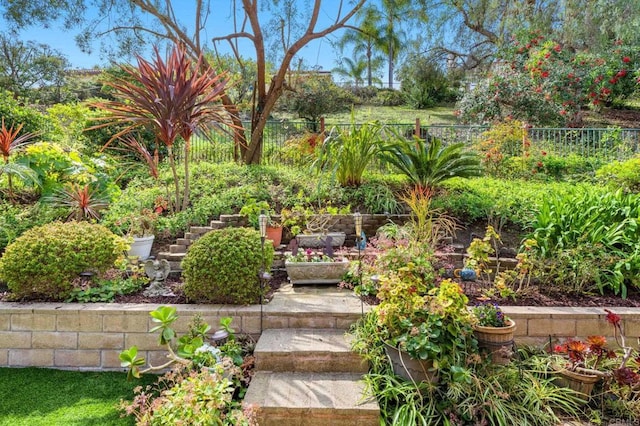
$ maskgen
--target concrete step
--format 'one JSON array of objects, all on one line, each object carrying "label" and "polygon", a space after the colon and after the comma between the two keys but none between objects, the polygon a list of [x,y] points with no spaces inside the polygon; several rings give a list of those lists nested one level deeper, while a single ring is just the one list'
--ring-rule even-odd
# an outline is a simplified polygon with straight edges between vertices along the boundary
[{"label": "concrete step", "polygon": [[169,249],[170,253],[175,253],[173,254],[180,253],[186,253],[188,246],[186,245],[177,244],[173,244],[169,246]]},{"label": "concrete step", "polygon": [[368,370],[368,366],[359,355],[350,350],[350,339],[344,330],[336,329],[268,329],[263,331],[254,351],[256,369],[261,371],[318,372],[349,372],[365,374]]},{"label": "concrete step", "polygon": [[169,261],[170,263],[173,262],[178,262],[178,263],[182,261],[186,255],[186,253],[180,253],[164,252],[160,252],[156,255],[158,259],[165,259]]},{"label": "concrete step", "polygon": [[191,234],[195,234],[196,235],[201,236],[213,230],[213,228],[212,227],[202,226],[190,226],[189,230]]},{"label": "concrete step", "polygon": [[223,222],[219,220],[212,220],[209,226],[213,229],[222,229],[226,227],[227,226],[226,223]]},{"label": "concrete step", "polygon": [[193,241],[189,239],[185,238],[177,238],[176,240],[176,244],[179,245],[189,246]]},{"label": "concrete step", "polygon": [[252,380],[243,402],[243,406],[252,406],[258,410],[258,422],[260,426],[379,426],[379,407],[375,399],[364,397],[364,384],[361,380],[361,375],[352,373],[320,373],[274,372],[257,371]]}]

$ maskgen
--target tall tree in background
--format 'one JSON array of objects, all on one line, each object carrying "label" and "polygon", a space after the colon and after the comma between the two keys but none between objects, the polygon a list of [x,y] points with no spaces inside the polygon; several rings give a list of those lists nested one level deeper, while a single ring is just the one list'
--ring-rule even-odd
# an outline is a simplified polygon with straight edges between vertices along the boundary
[{"label": "tall tree in background", "polygon": [[625,0],[568,0],[560,2],[552,0],[421,0],[422,7],[431,14],[430,25],[424,27],[421,33],[425,39],[424,50],[429,50],[433,56],[439,54],[464,69],[488,68],[497,56],[499,51],[510,43],[512,36],[521,30],[538,31],[560,42],[565,46],[576,51],[588,49],[594,53],[607,51],[615,40],[623,40],[628,44],[637,45],[640,41],[640,32],[636,31],[640,24],[640,2]]},{"label": "tall tree in background", "polygon": [[339,66],[334,68],[332,72],[340,76],[344,77],[353,82],[355,88],[359,88],[364,81],[364,75],[367,70],[367,64],[365,60],[353,60],[347,57],[343,57]]},{"label": "tall tree in background", "polygon": [[[260,163],[262,149],[262,135],[268,118],[277,100],[283,94],[287,74],[294,58],[302,48],[312,41],[326,36],[343,27],[364,4],[366,0],[358,0],[348,4],[342,0],[327,6],[320,0],[315,0],[307,7],[293,1],[241,0],[240,5],[231,0],[229,10],[236,29],[233,33],[214,37],[214,42],[228,41],[237,59],[241,58],[239,40],[246,40],[253,46],[254,54],[252,59],[256,61],[255,103],[252,113],[250,137],[245,136],[238,109],[232,98],[226,92],[222,97],[222,101],[233,120],[235,131],[234,137],[240,158],[245,163]],[[0,7],[6,19],[19,29],[36,24],[47,26],[55,22],[62,22],[66,29],[81,27],[81,33],[75,38],[85,49],[90,49],[92,41],[100,39],[107,50],[115,47],[119,56],[127,52],[140,52],[142,43],[163,40],[185,46],[186,53],[194,59],[200,57],[210,45],[204,34],[214,34],[215,24],[211,12],[212,0],[195,0],[188,3],[195,13],[189,15],[193,21],[187,22],[181,21],[176,13],[175,7],[185,7],[183,2],[167,0],[163,2],[151,0],[65,0],[53,2],[46,0],[0,0]],[[274,65],[274,76],[267,75],[267,40],[273,37],[280,40],[278,63]],[[322,9],[322,14],[331,16],[330,22],[324,26],[319,26],[318,20]],[[93,19],[86,18],[89,8],[101,11],[100,16]],[[216,5],[218,17],[222,17],[220,5]],[[265,23],[265,12],[273,18]],[[279,31],[271,31],[274,22]],[[203,61],[202,66],[209,67],[209,63]],[[284,18],[288,17],[295,18],[295,22]]]},{"label": "tall tree in background", "polygon": [[32,42],[23,42],[6,33],[0,33],[0,89],[10,90],[16,98],[20,96],[34,100],[42,100],[46,103],[62,101],[60,91],[65,81],[65,71],[68,67],[68,62],[65,56],[45,44],[39,44]]},{"label": "tall tree in background", "polygon": [[357,14],[358,23],[354,26],[347,26],[348,29],[336,44],[342,55],[346,47],[352,46],[352,53],[354,57],[364,56],[366,61],[367,86],[372,86],[375,79],[375,74],[383,66],[384,58],[378,49],[379,41],[377,38],[378,34],[378,29],[376,25],[381,19],[378,8],[368,7],[363,7]]}]

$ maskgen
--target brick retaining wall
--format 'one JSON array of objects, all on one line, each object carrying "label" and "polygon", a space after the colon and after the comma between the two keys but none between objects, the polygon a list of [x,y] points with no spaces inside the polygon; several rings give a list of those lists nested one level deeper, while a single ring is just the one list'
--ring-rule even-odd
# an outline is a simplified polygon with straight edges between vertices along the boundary
[{"label": "brick retaining wall", "polygon": [[[134,345],[138,346],[140,355],[146,357],[155,365],[164,363],[166,353],[157,346],[157,334],[147,332],[157,324],[152,322],[148,313],[158,305],[84,304],[36,304],[0,303],[0,367],[18,367],[33,366],[66,369],[99,370],[120,370],[119,351]],[[549,343],[549,335],[553,344],[566,337],[584,338],[590,335],[606,335],[612,341],[612,329],[604,319],[605,314],[602,308],[567,308],[505,307],[505,312],[517,322],[516,341],[521,344],[543,345]],[[175,327],[180,334],[186,331],[191,317],[198,313],[215,329],[221,317],[229,316],[233,318],[233,326],[237,331],[257,336],[260,332],[260,306],[177,305],[179,318]],[[269,313],[265,312],[264,323],[265,328],[298,327],[310,327],[305,321],[314,321],[313,314]],[[611,308],[623,318],[623,325],[630,344],[637,344],[640,333],[640,308]],[[323,327],[347,328],[348,317],[335,319],[322,318]]]}]

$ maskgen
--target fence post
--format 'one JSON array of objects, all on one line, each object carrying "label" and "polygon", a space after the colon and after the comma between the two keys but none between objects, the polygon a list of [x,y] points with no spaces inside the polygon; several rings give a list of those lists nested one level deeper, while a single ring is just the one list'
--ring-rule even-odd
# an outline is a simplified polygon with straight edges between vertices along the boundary
[{"label": "fence post", "polygon": [[415,123],[414,135],[419,138],[421,138],[420,123],[420,119],[418,118],[416,118]]},{"label": "fence post", "polygon": [[320,117],[320,133],[323,134],[324,134],[325,130],[325,119],[324,117]]}]

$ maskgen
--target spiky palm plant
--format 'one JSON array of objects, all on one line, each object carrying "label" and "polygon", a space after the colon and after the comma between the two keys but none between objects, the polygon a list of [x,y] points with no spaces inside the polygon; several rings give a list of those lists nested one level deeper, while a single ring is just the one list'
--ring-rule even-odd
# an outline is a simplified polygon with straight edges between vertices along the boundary
[{"label": "spiky palm plant", "polygon": [[15,176],[24,181],[38,182],[37,175],[33,170],[26,166],[16,163],[10,163],[10,156],[32,141],[38,135],[35,133],[25,133],[18,136],[24,125],[20,124],[14,131],[14,125],[7,129],[3,117],[0,128],[0,154],[3,158],[3,163],[0,167],[0,176],[7,173],[8,179],[8,193],[10,198],[13,198],[13,193],[12,176]]},{"label": "spiky palm plant", "polygon": [[420,191],[432,189],[445,180],[455,177],[471,177],[481,175],[482,171],[479,158],[475,153],[464,151],[464,143],[454,143],[446,146],[438,139],[434,138],[427,142],[417,138],[410,142],[397,133],[394,139],[381,148],[380,156],[382,160],[395,166],[399,171],[407,176],[416,189]]},{"label": "spiky palm plant", "polygon": [[[143,128],[151,129],[155,134],[157,139],[166,146],[174,180],[175,200],[174,205],[177,211],[185,209],[189,202],[189,163],[190,137],[198,130],[207,131],[213,127],[217,130],[223,129],[215,124],[228,121],[228,117],[220,102],[226,82],[225,76],[203,66],[202,57],[195,61],[190,60],[182,46],[175,46],[165,62],[156,48],[154,60],[150,63],[138,55],[137,66],[122,66],[125,76],[107,83],[114,91],[115,101],[102,102],[95,105],[110,114],[100,119],[106,122],[93,128],[103,127],[115,123],[125,123],[124,128],[113,136],[108,143]],[[184,180],[182,202],[180,202],[180,192],[179,179],[176,168],[176,159],[173,147],[178,138],[184,139]]]}]

